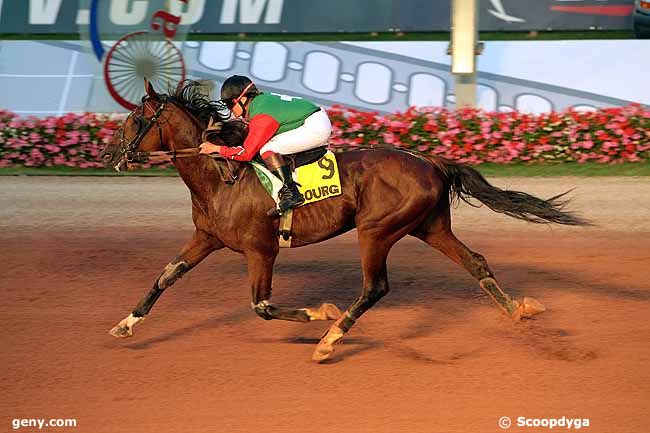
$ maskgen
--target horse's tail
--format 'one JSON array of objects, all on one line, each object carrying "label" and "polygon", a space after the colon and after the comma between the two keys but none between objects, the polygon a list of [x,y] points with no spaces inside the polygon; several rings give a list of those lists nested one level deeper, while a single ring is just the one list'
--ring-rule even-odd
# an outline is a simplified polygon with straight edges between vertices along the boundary
[{"label": "horse's tail", "polygon": [[565,196],[570,190],[544,200],[523,192],[503,190],[490,184],[478,171],[470,166],[436,158],[430,158],[434,165],[446,175],[450,198],[452,202],[461,199],[471,205],[477,207],[467,199],[473,197],[496,212],[505,214],[512,217],[534,223],[551,223],[580,226],[591,225],[588,221],[570,212],[563,210],[570,201]]}]

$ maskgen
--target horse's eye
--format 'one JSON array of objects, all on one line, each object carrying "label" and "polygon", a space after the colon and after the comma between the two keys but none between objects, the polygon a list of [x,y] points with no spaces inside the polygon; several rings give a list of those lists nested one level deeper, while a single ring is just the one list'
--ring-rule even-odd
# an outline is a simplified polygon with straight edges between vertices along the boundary
[{"label": "horse's eye", "polygon": [[145,123],[144,119],[142,117],[138,116],[137,116],[135,117],[134,118],[134,122],[136,126],[137,131],[139,132],[143,127]]}]

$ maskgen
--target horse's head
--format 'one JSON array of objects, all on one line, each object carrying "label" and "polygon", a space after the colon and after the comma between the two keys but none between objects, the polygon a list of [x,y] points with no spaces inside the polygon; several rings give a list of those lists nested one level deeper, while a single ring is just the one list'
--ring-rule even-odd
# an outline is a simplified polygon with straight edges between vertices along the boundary
[{"label": "horse's head", "polygon": [[[131,112],[115,135],[101,154],[104,164],[119,171],[123,168],[128,168],[129,164],[146,162],[151,158],[157,158],[154,154],[165,154],[169,156],[157,155],[168,160],[170,156],[195,156],[198,152],[197,146],[200,142],[200,134],[205,128],[205,124],[209,122],[209,127],[203,137],[220,145],[237,146],[242,144],[248,132],[247,124],[239,120],[227,121],[228,115],[223,111],[226,107],[222,101],[212,101],[201,92],[200,83],[191,81],[181,83],[175,91],[161,95],[157,94],[150,82],[145,81],[146,94],[141,105]],[[214,126],[213,132],[209,131]]]},{"label": "horse's head", "polygon": [[[145,81],[146,95],[142,100],[142,104],[129,114],[127,118],[100,155],[106,166],[119,171],[123,168],[127,168],[132,163],[143,163],[147,161],[146,154],[153,151],[166,150],[164,134],[160,121],[161,116],[166,109],[166,98],[157,94],[150,82]],[[166,118],[165,122],[170,121]]]}]

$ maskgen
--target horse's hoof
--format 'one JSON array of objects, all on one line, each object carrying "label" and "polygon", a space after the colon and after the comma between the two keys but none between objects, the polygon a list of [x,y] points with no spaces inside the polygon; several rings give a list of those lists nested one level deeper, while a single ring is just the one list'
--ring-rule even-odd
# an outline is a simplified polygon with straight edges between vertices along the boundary
[{"label": "horse's hoof", "polygon": [[516,305],[515,310],[512,315],[513,320],[517,321],[523,318],[530,318],[547,310],[544,305],[540,302],[534,298],[530,297],[525,297],[520,301],[514,301]]},{"label": "horse's hoof", "polygon": [[125,338],[133,336],[133,329],[136,324],[144,320],[144,317],[136,317],[131,314],[121,321],[114,327],[109,331],[109,334],[115,337],[120,338]]},{"label": "horse's hoof", "polygon": [[109,331],[109,334],[115,337],[120,338],[127,338],[132,336],[133,334],[133,329],[129,327],[120,325],[118,324]]},{"label": "horse's hoof", "polygon": [[343,337],[344,333],[341,329],[334,325],[332,325],[326,334],[320,341],[312,356],[312,360],[319,362],[321,362],[331,358],[334,353],[334,347]]},{"label": "horse's hoof", "polygon": [[319,309],[319,313],[327,320],[335,320],[339,319],[342,314],[340,310],[336,305],[329,303],[323,303]]},{"label": "horse's hoof", "polygon": [[322,362],[332,357],[334,353],[334,347],[332,346],[327,346],[327,347],[319,345],[312,355],[312,360],[316,361],[317,362]]},{"label": "horse's hoof", "polygon": [[530,297],[523,297],[522,303],[524,308],[523,313],[523,317],[531,317],[542,312],[546,311],[546,307],[540,302],[534,298]]}]

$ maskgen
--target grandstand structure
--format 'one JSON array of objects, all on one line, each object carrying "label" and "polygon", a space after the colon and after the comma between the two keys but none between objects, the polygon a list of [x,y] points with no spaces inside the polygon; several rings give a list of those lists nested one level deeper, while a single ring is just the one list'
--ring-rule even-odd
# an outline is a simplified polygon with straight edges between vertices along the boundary
[{"label": "grandstand structure", "polygon": [[[409,106],[455,106],[454,77],[448,64],[389,52],[382,44],[291,42],[210,42],[185,41],[181,46],[189,78],[213,81],[218,86],[223,79],[232,74],[250,75],[268,92],[307,97],[324,105],[340,104],[361,109],[383,112],[403,111]],[[71,112],[116,112],[125,111],[111,97],[106,90],[100,64],[84,41],[1,41],[0,51],[3,61],[0,65],[0,106],[22,115],[48,116]],[[589,108],[625,105],[635,101],[540,82],[480,71],[477,77],[477,105],[487,110],[551,111],[574,107]],[[445,42],[428,42],[433,47],[444,48]],[[26,98],[25,89],[30,89],[30,97]]]}]

